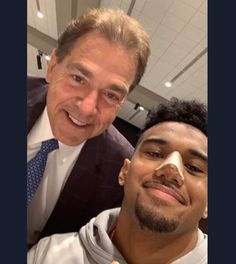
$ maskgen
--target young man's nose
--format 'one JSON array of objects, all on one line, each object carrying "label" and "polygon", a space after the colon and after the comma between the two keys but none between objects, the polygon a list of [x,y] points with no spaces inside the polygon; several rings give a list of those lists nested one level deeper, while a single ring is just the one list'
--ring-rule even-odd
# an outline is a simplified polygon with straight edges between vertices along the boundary
[{"label": "young man's nose", "polygon": [[182,158],[179,152],[175,151],[168,155],[167,157],[159,167],[155,169],[155,176],[160,177],[165,177],[167,180],[176,182],[180,187],[182,185],[184,181],[184,177],[183,174],[184,170]]}]

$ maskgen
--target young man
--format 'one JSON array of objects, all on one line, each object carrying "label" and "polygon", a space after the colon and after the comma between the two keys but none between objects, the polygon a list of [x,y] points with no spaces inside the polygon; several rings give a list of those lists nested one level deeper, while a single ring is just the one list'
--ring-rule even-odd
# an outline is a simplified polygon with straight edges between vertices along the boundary
[{"label": "young man", "polygon": [[127,140],[111,125],[127,95],[139,82],[145,70],[149,53],[149,39],[141,26],[133,19],[120,10],[100,9],[94,9],[88,11],[77,20],[71,22],[59,39],[57,48],[53,51],[47,72],[46,81],[38,78],[28,78],[28,134],[27,139],[28,147],[27,184],[28,244],[35,244],[40,237],[56,233],[75,231],[100,212],[104,210],[122,204],[123,190],[117,183],[116,178],[125,157],[130,158],[133,152],[133,148]]},{"label": "young man", "polygon": [[160,105],[156,111],[151,112],[131,160],[125,159],[124,164],[119,174],[119,184],[124,186],[124,198],[121,208],[106,210],[93,219],[77,233],[62,234],[44,238],[28,252],[28,264],[72,263],[99,264],[110,263],[115,260],[121,264],[129,263],[136,264],[167,264],[172,263],[177,264],[207,264],[207,235],[203,234],[198,227],[200,219],[207,217],[207,117],[205,105],[195,101],[182,101],[174,99],[164,105]]}]

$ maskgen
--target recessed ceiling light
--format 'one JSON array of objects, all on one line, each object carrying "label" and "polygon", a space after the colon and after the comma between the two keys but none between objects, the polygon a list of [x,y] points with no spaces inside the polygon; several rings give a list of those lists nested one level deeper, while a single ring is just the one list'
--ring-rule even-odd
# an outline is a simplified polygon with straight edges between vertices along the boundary
[{"label": "recessed ceiling light", "polygon": [[172,85],[172,83],[170,82],[166,82],[165,85],[167,87],[171,87]]},{"label": "recessed ceiling light", "polygon": [[38,10],[37,12],[37,16],[40,18],[43,18],[44,16],[42,12]]},{"label": "recessed ceiling light", "polygon": [[139,106],[138,109],[142,111],[144,111],[144,107],[143,106]]},{"label": "recessed ceiling light", "polygon": [[50,56],[46,55],[45,54],[45,58],[48,62],[50,60]]}]

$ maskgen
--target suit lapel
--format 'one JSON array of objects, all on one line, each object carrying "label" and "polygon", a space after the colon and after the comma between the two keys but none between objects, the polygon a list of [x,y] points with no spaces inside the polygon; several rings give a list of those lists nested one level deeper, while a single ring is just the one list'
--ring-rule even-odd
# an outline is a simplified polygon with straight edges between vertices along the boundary
[{"label": "suit lapel", "polygon": [[[69,232],[68,227],[70,227],[73,232],[77,227],[82,225],[84,220],[83,217],[83,211],[86,209],[87,205],[98,185],[99,181],[99,169],[101,161],[99,157],[102,155],[101,151],[101,147],[103,143],[103,135],[99,136],[88,140],[87,141],[82,149],[80,154],[72,171],[62,191],[54,209],[44,229],[41,234],[41,237],[60,231],[61,232]],[[92,155],[93,158],[91,158],[91,153],[95,155]]]},{"label": "suit lapel", "polygon": [[34,78],[29,78],[28,82],[27,101],[27,134],[28,134],[44,109],[46,104],[47,85],[45,85],[45,81],[35,81]]}]

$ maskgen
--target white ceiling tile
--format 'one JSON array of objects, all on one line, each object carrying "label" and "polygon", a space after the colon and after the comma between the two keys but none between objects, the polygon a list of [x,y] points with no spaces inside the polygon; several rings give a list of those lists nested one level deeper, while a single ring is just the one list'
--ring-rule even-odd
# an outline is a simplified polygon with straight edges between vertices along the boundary
[{"label": "white ceiling tile", "polygon": [[140,13],[140,11],[134,8],[133,9],[131,13],[131,17],[139,21]]},{"label": "white ceiling tile", "polygon": [[207,47],[208,45],[207,38],[207,34],[203,39],[202,38],[198,44],[198,46],[202,48],[202,49]]},{"label": "white ceiling tile", "polygon": [[196,42],[201,40],[202,39],[206,36],[206,32],[205,32],[194,26],[190,24],[187,24],[184,28],[182,32],[181,33],[182,36],[191,40],[196,41]]},{"label": "white ceiling tile", "polygon": [[140,13],[139,21],[143,27],[147,32],[150,36],[156,31],[157,25],[156,21],[152,19],[147,16],[145,16],[141,14]]},{"label": "white ceiling tile", "polygon": [[163,55],[163,51],[157,47],[153,47],[155,48],[151,50],[151,55],[149,59],[151,59],[152,56],[156,56],[154,57],[159,58]]},{"label": "white ceiling tile", "polygon": [[199,90],[203,91],[202,92],[207,94],[208,92],[208,83],[205,84],[200,87],[199,86]]},{"label": "white ceiling tile", "polygon": [[177,86],[181,85],[190,78],[188,74],[184,73],[182,74],[174,81],[173,85],[177,87]]},{"label": "white ceiling tile", "polygon": [[125,13],[127,13],[129,9],[131,2],[131,0],[122,0],[119,7],[120,8],[123,10],[124,10]]},{"label": "white ceiling tile", "polygon": [[178,17],[185,21],[189,21],[196,11],[196,9],[187,5],[182,2],[178,0],[176,0],[171,6],[169,10],[170,13],[173,14]]},{"label": "white ceiling tile", "polygon": [[149,59],[147,63],[147,67],[145,73],[146,74],[150,71],[155,64],[156,64],[158,57],[153,54],[152,55]]},{"label": "white ceiling tile", "polygon": [[174,44],[172,44],[167,50],[165,54],[167,56],[171,56],[169,55],[176,57],[180,59],[183,59],[187,54],[186,50],[185,50],[182,48]]},{"label": "white ceiling tile", "polygon": [[108,7],[109,7],[111,0],[101,0],[100,2],[100,6],[101,8]]},{"label": "white ceiling tile", "polygon": [[147,74],[143,80],[141,82],[142,85],[147,88],[150,89],[156,86],[166,75],[169,72],[173,69],[173,65],[171,65],[165,62],[161,61],[162,62],[157,62]]},{"label": "white ceiling tile", "polygon": [[160,54],[160,50],[162,52],[166,51],[170,44],[170,42],[164,39],[159,37],[159,38],[154,34],[151,39],[150,41],[151,51],[152,54],[156,55]]},{"label": "white ceiling tile", "polygon": [[188,52],[189,52],[198,44],[195,41],[185,38],[181,35],[178,35],[176,39],[174,40],[173,44],[174,44],[181,47],[182,48]]},{"label": "white ceiling tile", "polygon": [[207,82],[207,76],[205,72],[198,70],[191,76],[191,80],[194,85],[195,86],[199,88],[200,87],[203,85],[205,85]]},{"label": "white ceiling tile", "polygon": [[187,5],[188,5],[196,9],[198,9],[203,2],[203,0],[180,0]]},{"label": "white ceiling tile", "polygon": [[136,0],[134,7],[134,9],[138,10],[136,11],[141,11],[146,1],[144,0]]},{"label": "white ceiling tile", "polygon": [[157,2],[153,0],[148,0],[150,1],[146,1],[144,6],[143,7],[141,11],[141,14],[140,19],[142,15],[143,17],[154,19],[156,22],[157,25],[163,18],[166,12],[165,9],[157,7]]},{"label": "white ceiling tile", "polygon": [[166,74],[164,81],[163,79],[164,84],[166,81],[169,81],[180,72],[180,69],[178,67],[174,67],[168,74],[167,72],[167,76]]},{"label": "white ceiling tile", "polygon": [[180,32],[183,28],[185,24],[185,22],[181,19],[174,15],[169,13],[167,13],[163,19],[161,23],[162,24],[177,32]]},{"label": "white ceiling tile", "polygon": [[[172,56],[171,55],[169,52],[167,56],[167,53],[166,55],[161,57],[162,61],[166,62],[166,63],[170,64],[175,67],[180,63],[180,59],[178,57]],[[168,75],[168,72],[167,73]]]},{"label": "white ceiling tile", "polygon": [[109,6],[111,8],[120,8],[121,2],[121,0],[111,0]]},{"label": "white ceiling tile", "polygon": [[156,82],[154,82],[147,77],[144,76],[141,80],[140,83],[140,85],[151,91],[155,91],[153,90],[156,84]]},{"label": "white ceiling tile", "polygon": [[189,54],[181,61],[177,67],[181,70],[189,64],[195,57],[194,55],[190,53],[191,54]]},{"label": "white ceiling tile", "polygon": [[183,99],[188,100],[196,99],[199,100],[204,103],[207,103],[207,93],[205,93],[199,90],[200,89],[196,89],[191,92],[187,94],[183,97]]},{"label": "white ceiling tile", "polygon": [[163,25],[160,25],[155,32],[156,33],[154,33],[157,38],[162,38],[170,42],[171,42],[176,38],[177,34],[177,32],[172,30],[169,28]]},{"label": "white ceiling tile", "polygon": [[186,86],[190,88],[188,90],[192,92],[192,90],[194,90],[198,88],[198,87],[195,82],[193,82],[192,76],[189,76],[186,80],[179,84],[179,86]]},{"label": "white ceiling tile", "polygon": [[204,0],[202,4],[201,5],[199,10],[204,13],[207,14],[208,12],[207,13],[208,8],[208,4],[207,0]]},{"label": "white ceiling tile", "polygon": [[173,69],[174,69],[174,66],[162,60],[158,60],[156,64],[153,66],[152,70],[154,73],[155,75],[155,71],[158,75],[158,71],[160,73],[165,73],[165,74],[169,72]]},{"label": "white ceiling tile", "polygon": [[156,7],[156,9],[162,9],[166,11],[168,10],[175,0],[164,0],[166,1],[160,0],[149,0],[146,2],[152,2],[155,4],[150,6],[151,7]]},{"label": "white ceiling tile", "polygon": [[187,52],[179,46],[172,44],[166,51],[162,57],[160,58],[162,59],[168,63],[175,66],[179,64],[182,60],[183,58],[187,56]]},{"label": "white ceiling tile", "polygon": [[207,19],[206,14],[203,13],[198,11],[192,18],[190,21],[190,24],[206,32],[207,30]]}]

